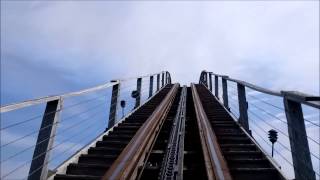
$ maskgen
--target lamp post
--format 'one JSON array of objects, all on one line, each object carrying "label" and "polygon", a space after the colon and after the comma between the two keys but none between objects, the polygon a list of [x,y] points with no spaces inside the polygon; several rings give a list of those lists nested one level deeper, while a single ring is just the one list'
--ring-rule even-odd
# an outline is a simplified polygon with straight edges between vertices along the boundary
[{"label": "lamp post", "polygon": [[274,144],[277,140],[278,136],[277,133],[278,132],[272,129],[268,131],[269,133],[269,139],[272,144],[272,158],[273,156],[274,148]]}]

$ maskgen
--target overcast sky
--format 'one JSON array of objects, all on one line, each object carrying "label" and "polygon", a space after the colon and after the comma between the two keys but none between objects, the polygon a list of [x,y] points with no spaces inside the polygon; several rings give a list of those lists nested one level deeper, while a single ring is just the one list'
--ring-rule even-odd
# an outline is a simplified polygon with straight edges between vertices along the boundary
[{"label": "overcast sky", "polygon": [[269,88],[277,90],[285,89],[302,91],[310,93],[319,93],[319,1],[280,1],[264,2],[260,1],[204,2],[111,2],[101,1],[91,2],[69,1],[43,2],[1,1],[1,103],[5,104],[14,101],[79,89],[105,82],[111,79],[150,73],[163,70],[171,71],[173,81],[185,84],[198,81],[200,71],[204,69],[218,73],[224,74]]},{"label": "overcast sky", "polygon": [[[188,85],[192,82],[198,82],[200,71],[205,70],[226,75],[274,90],[297,90],[308,93],[319,95],[319,1],[204,1],[200,2],[186,1],[149,2],[141,1],[131,2],[127,1],[117,2],[97,1],[93,2],[85,1],[63,1],[45,2],[31,1],[27,2],[19,1],[1,1],[1,105],[38,97],[73,91],[107,82],[113,79],[128,77],[158,72],[164,70],[169,70],[173,81]],[[318,123],[319,112],[314,112],[315,116],[312,120]],[[319,139],[319,132],[316,128],[312,135]],[[312,150],[320,146],[310,145]],[[292,170],[287,170],[289,174],[293,174]],[[8,134],[14,136],[18,134]]]}]

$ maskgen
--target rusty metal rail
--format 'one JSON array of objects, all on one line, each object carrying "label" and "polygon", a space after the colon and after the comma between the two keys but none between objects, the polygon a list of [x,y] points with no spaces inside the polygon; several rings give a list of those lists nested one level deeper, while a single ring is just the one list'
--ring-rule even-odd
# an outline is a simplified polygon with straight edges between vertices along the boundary
[{"label": "rusty metal rail", "polygon": [[218,144],[217,139],[212,129],[209,121],[204,110],[199,96],[196,88],[194,84],[191,84],[192,94],[194,102],[195,110],[197,119],[203,152],[205,161],[205,163],[208,179],[227,180],[231,180],[232,178],[225,160],[220,149]]},{"label": "rusty metal rail", "polygon": [[175,84],[165,98],[140,129],[118,157],[116,160],[103,177],[104,180],[115,179],[134,179],[137,173],[138,167],[143,161],[144,157],[148,151],[151,146],[152,142],[155,137],[158,130],[161,124],[166,117],[169,111],[178,90],[179,84]]}]

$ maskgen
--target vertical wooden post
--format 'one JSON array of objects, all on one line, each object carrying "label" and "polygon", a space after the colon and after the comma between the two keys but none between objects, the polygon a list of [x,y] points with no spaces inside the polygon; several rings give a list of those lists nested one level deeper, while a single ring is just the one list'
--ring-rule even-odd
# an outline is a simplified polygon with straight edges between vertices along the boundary
[{"label": "vertical wooden post", "polygon": [[162,82],[161,80],[162,84],[161,87],[165,86],[164,85],[164,72],[162,72]]},{"label": "vertical wooden post", "polygon": [[[108,126],[107,130],[108,129],[114,126],[117,116],[117,110],[118,100],[120,92],[120,83],[113,85],[112,90],[110,105],[109,118]],[[112,80],[111,82],[117,82],[116,80]]]},{"label": "vertical wooden post", "polygon": [[48,171],[48,164],[50,152],[53,145],[55,135],[58,121],[59,121],[59,116],[62,105],[62,100],[60,99],[56,99],[58,100],[54,100],[47,102],[40,129],[37,140],[29,172],[28,180],[38,180],[47,179]]},{"label": "vertical wooden post", "polygon": [[205,86],[208,88],[208,73],[207,72],[203,72],[205,73],[203,74]]},{"label": "vertical wooden post", "polygon": [[159,91],[160,87],[160,74],[157,74],[157,91]]},{"label": "vertical wooden post", "polygon": [[227,79],[226,81],[227,76],[222,76],[222,82],[223,96],[223,103],[225,107],[229,110],[228,99],[228,94],[227,83]]},{"label": "vertical wooden post", "polygon": [[142,78],[138,78],[137,81],[137,91],[138,95],[136,99],[136,101],[135,108],[139,106],[140,106],[141,96],[141,90]]},{"label": "vertical wooden post", "polygon": [[168,84],[168,72],[166,70],[165,75],[165,84]]},{"label": "vertical wooden post", "polygon": [[209,85],[210,83],[209,88],[212,93],[212,75],[213,74],[209,73]]},{"label": "vertical wooden post", "polygon": [[246,97],[245,86],[239,83],[237,83],[238,98],[239,108],[240,117],[239,118],[239,122],[248,133],[250,133],[248,119],[248,114],[247,112],[248,108],[248,104],[246,100]]},{"label": "vertical wooden post", "polygon": [[288,130],[290,143],[292,154],[293,163],[295,175],[295,180],[302,180],[306,179],[311,180],[315,180],[315,172],[313,171],[310,153],[308,141],[306,131],[301,103],[294,101],[289,97],[294,96],[291,92],[282,92],[284,96],[284,103],[286,116],[288,124]]},{"label": "vertical wooden post", "polygon": [[149,87],[149,99],[153,94],[153,75],[150,76]]},{"label": "vertical wooden post", "polygon": [[171,84],[171,77],[169,72],[167,72],[168,78],[168,84]]},{"label": "vertical wooden post", "polygon": [[215,95],[219,100],[219,85],[218,76],[215,75]]}]

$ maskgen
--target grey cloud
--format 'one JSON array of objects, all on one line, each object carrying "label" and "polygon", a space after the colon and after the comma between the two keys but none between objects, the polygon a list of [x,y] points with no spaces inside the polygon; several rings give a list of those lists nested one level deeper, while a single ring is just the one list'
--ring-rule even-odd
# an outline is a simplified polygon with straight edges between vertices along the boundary
[{"label": "grey cloud", "polygon": [[319,93],[319,61],[319,43],[315,40],[319,39],[319,22],[317,2],[198,2],[138,2],[132,3],[118,2],[53,2],[27,3],[5,2],[3,6],[1,26],[4,37],[2,41],[4,52],[15,53],[32,57],[27,60],[35,63],[43,62],[54,68],[72,72],[71,80],[79,82],[76,77],[86,77],[86,81],[104,82],[110,79],[126,76],[132,76],[166,69],[170,71],[174,80],[186,84],[193,82],[197,82],[200,71],[205,69],[250,81],[269,88],[280,89],[293,89],[315,93]]}]

